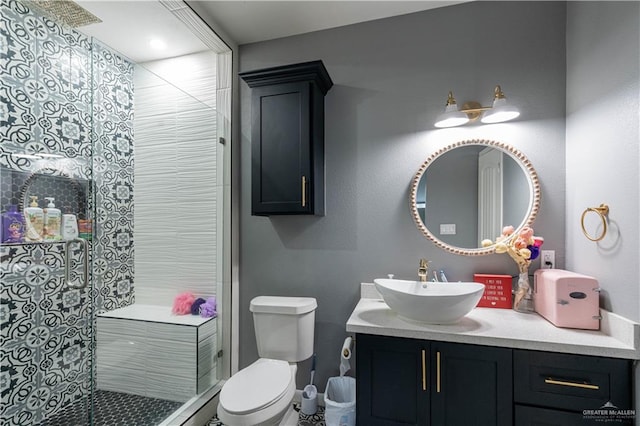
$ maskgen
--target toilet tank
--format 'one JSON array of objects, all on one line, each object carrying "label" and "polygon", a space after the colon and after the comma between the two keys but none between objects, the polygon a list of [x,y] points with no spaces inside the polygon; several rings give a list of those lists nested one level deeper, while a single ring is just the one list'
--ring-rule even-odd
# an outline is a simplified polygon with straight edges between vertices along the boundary
[{"label": "toilet tank", "polygon": [[294,362],[302,361],[310,357],[313,353],[316,300],[315,298],[301,297],[259,296],[251,300],[250,309],[253,315],[258,353],[261,358],[268,358]]}]

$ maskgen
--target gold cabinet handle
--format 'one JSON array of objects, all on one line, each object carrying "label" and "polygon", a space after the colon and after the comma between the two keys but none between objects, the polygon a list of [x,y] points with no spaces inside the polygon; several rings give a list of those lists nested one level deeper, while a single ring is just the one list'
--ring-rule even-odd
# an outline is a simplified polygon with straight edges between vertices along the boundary
[{"label": "gold cabinet handle", "polygon": [[441,392],[441,353],[438,351],[436,354],[437,371],[436,388],[436,392],[439,393]]},{"label": "gold cabinet handle", "polygon": [[305,176],[302,176],[302,207],[306,207],[306,184],[307,184]]},{"label": "gold cabinet handle", "polygon": [[594,390],[598,390],[600,386],[586,383],[579,383],[567,381],[552,379],[554,378],[547,378],[543,381],[547,384],[557,385],[564,386],[581,388]]},{"label": "gold cabinet handle", "polygon": [[422,361],[422,390],[425,391],[427,390],[426,377],[426,353],[424,349],[421,351]]}]

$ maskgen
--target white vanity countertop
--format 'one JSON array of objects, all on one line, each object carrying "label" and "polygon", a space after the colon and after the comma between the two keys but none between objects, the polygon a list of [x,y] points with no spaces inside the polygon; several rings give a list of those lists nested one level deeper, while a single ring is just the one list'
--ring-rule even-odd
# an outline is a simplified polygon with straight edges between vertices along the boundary
[{"label": "white vanity countertop", "polygon": [[347,322],[346,327],[347,332],[461,343],[524,349],[631,359],[640,359],[640,324],[631,321],[612,313],[602,310],[601,331],[581,330],[556,327],[536,313],[527,314],[519,313],[511,309],[483,308],[476,308],[455,325],[432,325],[400,319],[377,294],[373,284],[362,283],[362,296]]}]

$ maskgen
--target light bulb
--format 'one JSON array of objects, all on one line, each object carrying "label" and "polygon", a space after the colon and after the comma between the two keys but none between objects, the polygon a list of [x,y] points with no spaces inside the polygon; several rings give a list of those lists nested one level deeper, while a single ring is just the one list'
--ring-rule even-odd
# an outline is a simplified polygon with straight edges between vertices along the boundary
[{"label": "light bulb", "polygon": [[493,104],[493,108],[485,112],[481,119],[482,123],[490,124],[494,123],[498,123],[508,121],[517,118],[520,114],[519,110],[512,105],[508,104],[505,98],[496,98]]},{"label": "light bulb", "polygon": [[457,106],[454,102],[453,104],[446,105],[445,112],[439,115],[434,125],[438,128],[454,127],[466,124],[469,120],[468,116],[464,113],[458,110]]}]

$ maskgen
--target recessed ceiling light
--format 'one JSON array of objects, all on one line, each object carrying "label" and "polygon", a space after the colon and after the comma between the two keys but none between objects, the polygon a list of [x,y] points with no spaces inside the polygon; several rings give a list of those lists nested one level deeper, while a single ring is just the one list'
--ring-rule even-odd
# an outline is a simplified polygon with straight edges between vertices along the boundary
[{"label": "recessed ceiling light", "polygon": [[162,50],[166,48],[166,44],[163,40],[156,38],[150,40],[149,44],[153,49],[158,50]]}]

